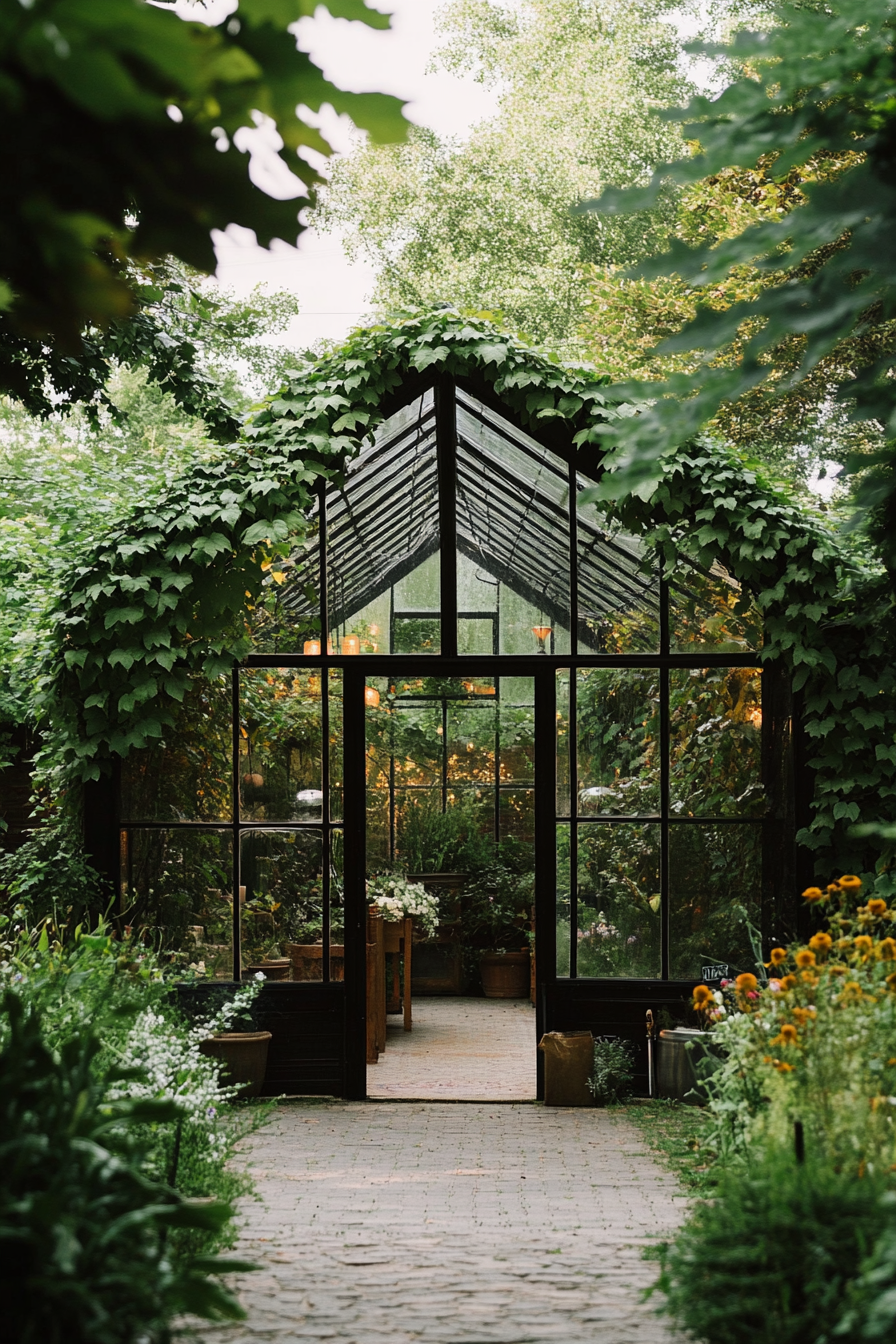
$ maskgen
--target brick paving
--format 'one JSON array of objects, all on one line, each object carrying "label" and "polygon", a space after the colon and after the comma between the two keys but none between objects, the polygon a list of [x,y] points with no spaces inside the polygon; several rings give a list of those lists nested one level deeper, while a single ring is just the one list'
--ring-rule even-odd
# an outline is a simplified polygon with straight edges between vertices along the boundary
[{"label": "brick paving", "polygon": [[279,1105],[271,1122],[249,1141],[247,1156],[261,1198],[243,1201],[241,1238],[237,1250],[263,1267],[239,1281],[248,1321],[199,1330],[206,1344],[325,1344],[652,1344],[668,1344],[673,1335],[640,1297],[657,1272],[641,1255],[644,1246],[675,1229],[685,1210],[676,1179],[658,1167],[623,1111],[563,1110],[528,1104],[295,1101]]},{"label": "brick paving", "polygon": [[368,1096],[378,1099],[476,1100],[509,1102],[534,1100],[536,1093],[536,1053],[535,1010],[528,1000],[498,1000],[450,997],[420,998],[413,1001],[413,1030],[405,1033],[400,1016],[388,1017],[386,1049],[376,1064],[367,1066]]}]

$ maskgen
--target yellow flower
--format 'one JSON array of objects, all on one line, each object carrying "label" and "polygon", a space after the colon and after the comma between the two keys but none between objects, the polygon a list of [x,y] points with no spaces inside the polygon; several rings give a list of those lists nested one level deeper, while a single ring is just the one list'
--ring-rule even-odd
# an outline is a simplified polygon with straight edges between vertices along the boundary
[{"label": "yellow flower", "polygon": [[793,1007],[792,1014],[797,1023],[801,1026],[805,1026],[807,1022],[815,1019],[817,1015],[815,1008],[809,1008]]},{"label": "yellow flower", "polygon": [[859,935],[854,940],[854,945],[856,952],[864,958],[870,954],[873,948],[873,940],[868,935]]},{"label": "yellow flower", "polygon": [[714,1003],[713,991],[706,984],[702,984],[695,987],[692,997],[693,1006],[698,1010],[702,1010],[708,1007],[710,1003]]},{"label": "yellow flower", "polygon": [[772,1040],[771,1044],[776,1045],[785,1045],[790,1046],[798,1044],[798,1033],[797,1028],[793,1025],[788,1023],[783,1025],[778,1036]]},{"label": "yellow flower", "polygon": [[795,959],[797,967],[801,969],[807,968],[815,965],[816,961],[816,957],[815,952],[808,949],[800,949],[797,953]]},{"label": "yellow flower", "polygon": [[896,939],[889,937],[882,940],[877,949],[879,957],[884,960],[896,960]]},{"label": "yellow flower", "polygon": [[848,874],[843,876],[839,879],[838,885],[841,890],[848,893],[855,893],[859,891],[862,885],[861,879],[857,876]]},{"label": "yellow flower", "polygon": [[800,978],[809,988],[816,988],[819,982],[819,976],[810,970],[805,970],[801,972]]},{"label": "yellow flower", "polygon": [[809,947],[818,953],[827,953],[832,948],[832,940],[829,934],[825,932],[818,932],[809,941]]},{"label": "yellow flower", "polygon": [[868,913],[877,918],[879,918],[886,914],[888,909],[886,901],[879,898],[875,898],[867,902],[867,909]]},{"label": "yellow flower", "polygon": [[[788,991],[796,987],[797,981],[795,975],[787,975],[781,979],[780,984],[782,991]],[[894,976],[894,980],[896,980],[896,976]]]},{"label": "yellow flower", "polygon": [[770,949],[770,965],[778,966],[784,963],[787,958],[787,953],[785,949],[778,947]]},{"label": "yellow flower", "polygon": [[772,1062],[774,1067],[778,1072],[785,1073],[794,1071],[795,1067],[794,1065],[784,1061],[776,1060]]},{"label": "yellow flower", "polygon": [[885,982],[889,990],[896,991],[896,972],[895,972],[886,977]]},{"label": "yellow flower", "polygon": [[841,1002],[845,1004],[850,1004],[861,1003],[864,997],[861,986],[858,982],[852,981],[847,981],[844,986],[841,995]]},{"label": "yellow flower", "polygon": [[739,993],[743,993],[757,989],[758,982],[756,976],[751,973],[743,973],[738,975],[735,981],[735,988]]},{"label": "yellow flower", "polygon": [[838,895],[842,892],[840,886],[836,883],[832,883],[827,886],[826,890],[828,897],[833,897]]},{"label": "yellow flower", "polygon": [[802,897],[811,903],[814,903],[823,900],[825,895],[819,887],[809,887],[802,892]]}]

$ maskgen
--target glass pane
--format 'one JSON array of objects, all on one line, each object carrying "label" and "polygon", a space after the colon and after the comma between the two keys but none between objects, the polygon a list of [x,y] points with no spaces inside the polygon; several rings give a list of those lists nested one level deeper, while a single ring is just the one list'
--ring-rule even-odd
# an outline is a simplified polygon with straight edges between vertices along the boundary
[{"label": "glass pane", "polygon": [[570,669],[559,669],[557,673],[556,686],[556,743],[557,795],[556,806],[558,815],[567,816],[571,815],[570,763]]},{"label": "glass pane", "polygon": [[703,980],[703,966],[727,966],[729,976],[756,969],[751,950],[745,916],[756,926],[760,919],[761,873],[761,826],[757,824],[700,825],[674,824],[670,827],[670,908],[671,930],[670,969],[673,979]]},{"label": "glass pane", "polygon": [[317,830],[290,831],[245,831],[241,837],[241,962],[244,972],[260,971],[275,978],[321,979],[314,963],[320,965],[324,923],[324,887],[322,873],[322,833]]},{"label": "glass pane", "polygon": [[577,768],[577,793],[579,815],[657,815],[660,806],[659,713],[659,678],[657,670],[593,668],[578,671],[576,709],[578,741]]},{"label": "glass pane", "polygon": [[559,823],[557,827],[557,853],[556,857],[557,877],[556,912],[556,972],[558,977],[570,977],[571,918],[570,901],[571,886],[570,881],[570,823]]},{"label": "glass pane", "polygon": [[500,685],[499,724],[500,740],[500,781],[502,785],[532,783],[535,775],[534,746],[534,678],[501,678]]},{"label": "glass pane", "polygon": [[[395,782],[395,765],[391,755],[394,721],[390,706],[388,681],[384,678],[369,678],[365,688],[366,775],[367,865],[369,870],[375,872],[388,865],[392,857],[393,844],[390,805],[390,792]],[[404,782],[403,763],[397,773],[399,785]]]},{"label": "glass pane", "polygon": [[[494,610],[498,617],[500,654],[535,653],[542,644],[548,652],[570,651],[569,552],[569,478],[566,463],[525,433],[466,393],[458,390],[457,420],[458,434],[457,488],[458,611]],[[475,601],[469,571],[471,565],[481,577],[480,588],[493,588],[493,597]]]},{"label": "glass pane", "polygon": [[122,919],[147,936],[179,970],[202,978],[233,979],[232,931],[233,918],[232,905],[233,862],[231,832],[177,829],[133,830],[121,832]]},{"label": "glass pane", "polygon": [[121,765],[121,815],[128,821],[207,821],[230,820],[232,809],[232,744],[231,685],[229,677],[220,677],[211,682],[193,679],[172,727],[164,730],[163,737],[157,745],[128,753]]},{"label": "glass pane", "polygon": [[661,974],[660,829],[658,825],[614,824],[581,824],[578,829],[578,892],[577,973],[579,977],[619,977],[658,978]]},{"label": "glass pane", "polygon": [[439,611],[438,547],[439,543],[438,495],[432,391],[426,394],[390,417],[347,465],[344,487],[331,486],[327,492],[327,558],[330,640],[334,652],[388,652],[390,619],[392,611]]},{"label": "glass pane", "polygon": [[760,648],[762,643],[762,626],[759,612],[742,590],[740,585],[719,563],[708,573],[704,573],[683,559],[670,577],[669,598],[670,645],[672,651],[748,652]]},{"label": "glass pane", "polygon": [[330,821],[342,820],[343,816],[344,761],[343,744],[343,690],[342,671],[332,669],[329,673],[329,731]]},{"label": "glass pane", "polygon": [[502,843],[511,839],[518,841],[528,846],[534,846],[535,818],[534,789],[509,788],[502,787],[500,797],[499,837]]},{"label": "glass pane", "polygon": [[497,740],[497,699],[472,694],[469,699],[447,701],[448,754],[447,759],[449,785],[473,784],[493,788],[495,781],[495,760]]},{"label": "glass pane", "polygon": [[240,800],[242,820],[276,822],[321,820],[323,805],[321,765],[321,673],[313,669],[252,669],[240,673]]},{"label": "glass pane", "polygon": [[498,580],[478,563],[468,558],[466,554],[458,551],[457,560],[458,611],[458,653],[492,655],[498,653],[498,615],[500,584]]},{"label": "glass pane", "polygon": [[670,696],[670,795],[672,815],[694,816],[762,816],[766,807],[761,781],[761,673],[759,669],[712,668],[708,669],[672,669],[669,674]]},{"label": "glass pane", "polygon": [[[577,505],[578,596],[578,647],[580,652],[616,653],[655,652],[659,649],[659,583],[658,568],[641,540],[609,527],[597,504]],[[594,484],[580,477],[577,482],[580,490]]]},{"label": "glass pane", "polygon": [[342,831],[338,829],[330,833],[330,929],[331,957],[330,980],[344,980],[344,836]]}]

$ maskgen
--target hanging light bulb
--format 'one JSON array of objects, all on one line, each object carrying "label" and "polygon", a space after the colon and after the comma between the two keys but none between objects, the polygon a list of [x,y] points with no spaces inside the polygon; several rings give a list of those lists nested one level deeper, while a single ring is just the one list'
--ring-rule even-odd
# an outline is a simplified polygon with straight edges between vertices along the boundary
[{"label": "hanging light bulb", "polygon": [[537,652],[544,655],[547,651],[547,641],[551,634],[551,627],[546,625],[539,625],[531,628],[536,638],[537,642]]},{"label": "hanging light bulb", "polygon": [[380,693],[375,687],[369,686],[365,686],[365,704],[369,707],[375,708],[379,706],[380,702]]}]

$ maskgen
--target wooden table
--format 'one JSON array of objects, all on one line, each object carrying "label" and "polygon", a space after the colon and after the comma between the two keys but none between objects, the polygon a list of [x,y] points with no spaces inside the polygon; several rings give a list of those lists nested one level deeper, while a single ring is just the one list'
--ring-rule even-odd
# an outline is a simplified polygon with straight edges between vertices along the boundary
[{"label": "wooden table", "polygon": [[[392,971],[391,1000],[403,1006],[403,1024],[405,1032],[412,1030],[412,1010],[411,989],[413,917],[409,916],[400,921],[384,921],[385,953],[392,956]],[[400,992],[400,981],[399,958],[402,958],[404,982],[403,1001]]]}]

